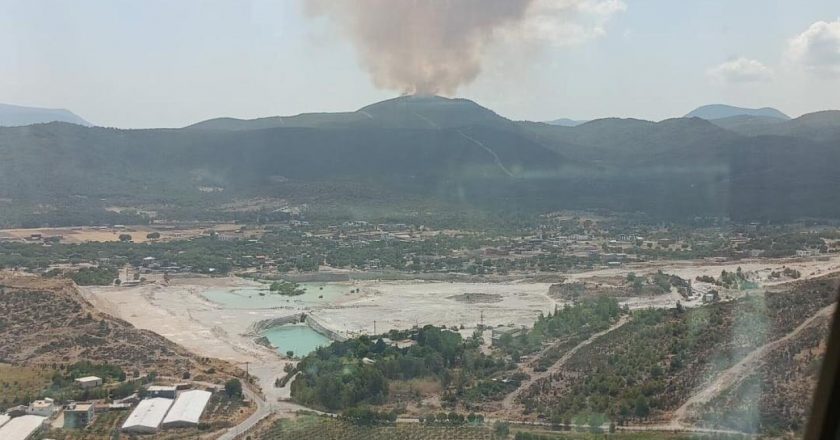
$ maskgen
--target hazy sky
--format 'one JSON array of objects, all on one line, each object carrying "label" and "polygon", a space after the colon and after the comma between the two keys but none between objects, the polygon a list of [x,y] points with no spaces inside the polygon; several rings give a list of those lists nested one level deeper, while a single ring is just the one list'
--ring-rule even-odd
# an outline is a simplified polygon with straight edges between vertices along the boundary
[{"label": "hazy sky", "polygon": [[[369,103],[397,95],[400,91],[376,89],[350,39],[341,32],[335,16],[313,16],[301,0],[145,0],[139,1],[117,0],[0,0],[0,103],[67,108],[98,125],[125,127],[177,127],[220,115],[245,118],[306,112],[354,110]],[[540,120],[564,117],[579,119],[614,116],[660,119],[682,115],[699,105],[718,102],[751,107],[773,106],[793,116],[821,109],[840,108],[840,0],[711,0],[699,1],[651,0],[536,0],[518,28],[499,29],[482,46],[482,70],[475,81],[458,89],[457,96],[468,97],[510,118]]]}]

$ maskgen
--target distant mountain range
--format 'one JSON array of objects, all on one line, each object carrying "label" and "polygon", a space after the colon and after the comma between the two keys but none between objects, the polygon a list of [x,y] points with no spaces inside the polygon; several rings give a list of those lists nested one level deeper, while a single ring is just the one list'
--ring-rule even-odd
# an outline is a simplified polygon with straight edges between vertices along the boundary
[{"label": "distant mountain range", "polygon": [[180,129],[121,130],[52,123],[23,128],[0,128],[0,199],[29,213],[47,206],[93,206],[142,206],[161,210],[177,205],[166,215],[191,217],[199,210],[218,210],[238,199],[272,197],[355,218],[375,212],[438,212],[448,215],[464,208],[495,214],[540,213],[561,209],[593,209],[639,213],[662,219],[689,219],[697,217],[725,217],[741,220],[783,221],[798,218],[840,218],[840,111],[819,112],[770,123],[765,116],[737,115],[709,121],[697,117],[668,119],[660,122],[612,118],[596,120],[572,127],[532,122],[513,122],[470,100],[423,96],[405,96],[369,105],[353,112],[307,114],[249,120],[222,118],[205,121]]},{"label": "distant mountain range", "polygon": [[586,120],[576,120],[565,118],[562,118],[546,122],[547,124],[568,127],[572,127],[580,125],[587,122]]},{"label": "distant mountain range", "polygon": [[782,120],[787,120],[791,118],[777,109],[767,107],[755,109],[738,107],[720,104],[712,104],[699,107],[685,115],[686,118],[695,117],[708,120],[713,120],[726,118],[746,116],[750,117],[767,118],[772,118]]},{"label": "distant mountain range", "polygon": [[0,103],[0,126],[22,126],[34,124],[54,122],[63,122],[87,126],[91,126],[92,124],[73,113],[64,109],[52,109],[20,106]]}]

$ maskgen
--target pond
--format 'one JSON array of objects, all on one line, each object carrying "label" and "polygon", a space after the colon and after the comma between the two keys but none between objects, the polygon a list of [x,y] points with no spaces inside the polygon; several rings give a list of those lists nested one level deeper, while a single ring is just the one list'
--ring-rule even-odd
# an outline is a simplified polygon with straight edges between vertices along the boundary
[{"label": "pond", "polygon": [[325,346],[330,344],[331,340],[325,336],[317,332],[305,324],[291,324],[270,328],[261,334],[266,337],[273,346],[277,347],[278,352],[285,355],[287,351],[293,351],[295,356],[303,357],[312,352],[319,346]]},{"label": "pond", "polygon": [[269,285],[228,288],[213,288],[203,291],[202,295],[208,300],[230,309],[257,309],[283,307],[295,305],[302,306],[324,302],[329,302],[343,295],[347,294],[356,287],[349,283],[300,283],[300,287],[307,292],[298,296],[285,296],[277,294],[272,294],[269,290]]}]

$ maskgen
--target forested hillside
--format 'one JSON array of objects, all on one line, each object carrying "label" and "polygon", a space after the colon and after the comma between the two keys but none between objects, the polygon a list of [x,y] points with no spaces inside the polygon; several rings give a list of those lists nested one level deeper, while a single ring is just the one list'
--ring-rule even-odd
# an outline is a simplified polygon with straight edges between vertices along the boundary
[{"label": "forested hillside", "polygon": [[411,204],[449,212],[454,207],[492,212],[543,212],[560,209],[602,209],[644,213],[656,218],[728,217],[738,220],[785,220],[797,217],[840,217],[840,172],[833,164],[840,162],[840,113],[824,112],[774,124],[769,137],[740,134],[695,117],[654,122],[625,119],[601,119],[573,127],[510,121],[470,101],[428,97],[403,97],[368,106],[356,112],[241,121],[230,119],[212,120],[183,129],[120,130],[55,123],[0,129],[0,201],[5,207],[0,223],[13,226],[26,221],[50,225],[55,212],[83,206],[88,214],[109,205],[161,208],[177,202],[182,210],[213,210],[223,203],[250,197],[272,197],[312,206],[348,207],[387,206],[397,212]]}]

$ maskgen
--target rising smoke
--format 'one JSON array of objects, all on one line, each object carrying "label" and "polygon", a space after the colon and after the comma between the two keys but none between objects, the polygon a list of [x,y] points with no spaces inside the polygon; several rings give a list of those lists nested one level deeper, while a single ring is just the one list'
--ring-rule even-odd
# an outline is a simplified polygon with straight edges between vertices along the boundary
[{"label": "rising smoke", "polygon": [[306,0],[308,12],[314,15],[324,15],[335,21],[354,43],[364,66],[370,73],[377,87],[398,90],[407,94],[454,94],[458,87],[474,80],[480,73],[483,55],[488,44],[502,28],[520,23],[534,0]]}]

